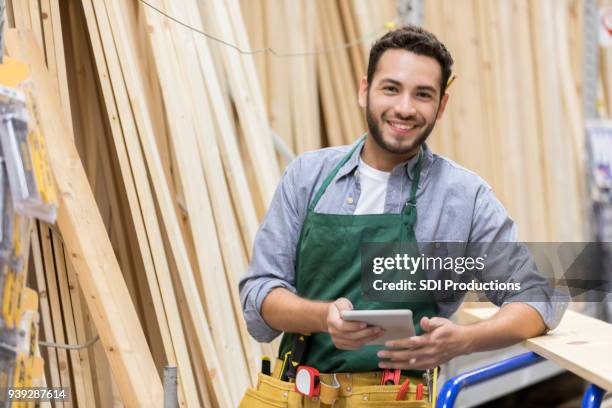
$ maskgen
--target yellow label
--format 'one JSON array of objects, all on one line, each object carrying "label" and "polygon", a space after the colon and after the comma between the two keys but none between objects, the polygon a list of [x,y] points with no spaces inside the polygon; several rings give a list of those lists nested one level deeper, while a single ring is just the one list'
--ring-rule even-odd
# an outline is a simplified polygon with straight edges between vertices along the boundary
[{"label": "yellow label", "polygon": [[8,329],[14,328],[15,324],[12,311],[13,294],[15,283],[15,274],[13,271],[9,270],[5,278],[5,282],[3,290],[3,296],[2,313],[5,325]]},{"label": "yellow label", "polygon": [[16,87],[20,83],[25,80],[29,78],[29,70],[27,64],[15,59],[5,56],[3,58],[3,62],[0,66],[0,85],[11,87]]},{"label": "yellow label", "polygon": [[27,287],[23,287],[21,293],[21,301],[20,308],[22,313],[26,311],[34,311],[34,312],[38,310],[38,293],[32,289]]},{"label": "yellow label", "polygon": [[45,139],[38,125],[38,117],[31,93],[26,91],[28,107],[33,114],[34,120],[30,127],[32,129],[28,135],[29,148],[31,149],[31,157],[34,174],[41,198],[46,205],[58,205],[58,196],[52,172],[50,166]]}]

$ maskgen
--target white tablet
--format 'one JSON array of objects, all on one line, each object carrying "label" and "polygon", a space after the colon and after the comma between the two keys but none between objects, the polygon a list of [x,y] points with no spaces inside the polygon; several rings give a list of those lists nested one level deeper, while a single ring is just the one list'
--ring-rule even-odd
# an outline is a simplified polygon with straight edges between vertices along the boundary
[{"label": "white tablet", "polygon": [[364,322],[371,326],[378,326],[384,329],[384,334],[380,337],[370,342],[365,345],[384,345],[386,341],[400,339],[415,336],[415,330],[412,315],[412,311],[408,309],[396,309],[394,310],[358,310],[342,311],[341,316],[344,320]]}]

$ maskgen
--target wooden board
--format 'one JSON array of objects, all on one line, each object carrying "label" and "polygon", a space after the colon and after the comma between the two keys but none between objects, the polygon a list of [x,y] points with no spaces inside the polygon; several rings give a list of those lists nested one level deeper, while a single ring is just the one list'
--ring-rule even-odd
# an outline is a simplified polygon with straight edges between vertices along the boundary
[{"label": "wooden board", "polygon": [[[607,390],[612,391],[612,344],[612,324],[582,314],[568,309],[558,327],[547,335],[536,337],[523,342],[524,347],[541,355],[551,361],[581,377]],[[462,308],[460,313],[476,321],[484,320],[494,315],[498,310],[495,306],[485,308]]]},{"label": "wooden board", "polygon": [[52,80],[45,68],[32,32],[25,30],[6,30],[7,50],[11,56],[27,62],[30,67],[31,77],[37,87],[35,103],[46,108],[39,110],[41,128],[46,138],[50,161],[60,194],[60,206],[57,223],[68,248],[70,256],[104,346],[126,406],[158,406],[163,399],[162,387],[135,311],[98,211],[84,171],[64,120],[58,95],[53,93]]}]

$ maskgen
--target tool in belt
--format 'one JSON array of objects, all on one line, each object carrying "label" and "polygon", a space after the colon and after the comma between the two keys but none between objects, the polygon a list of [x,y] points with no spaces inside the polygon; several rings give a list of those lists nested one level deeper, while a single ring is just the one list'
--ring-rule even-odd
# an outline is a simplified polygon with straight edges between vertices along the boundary
[{"label": "tool in belt", "polygon": [[[309,334],[301,334],[296,337],[294,342],[290,351],[286,352],[283,358],[280,377],[281,381],[295,382],[295,390],[302,395],[309,398],[321,397],[321,400],[331,403],[337,398],[337,391],[339,384],[335,376],[333,378],[333,383],[329,385],[322,382],[319,371],[315,368],[310,366],[302,365],[308,351],[309,341]],[[380,385],[400,385],[401,369],[386,369],[382,372]],[[428,401],[431,406],[435,392],[437,369],[432,370],[428,370],[422,375],[426,381],[428,392]],[[410,388],[410,380],[408,377],[401,385],[396,397],[397,401],[405,400]],[[423,384],[415,384],[416,390],[416,400],[423,400],[424,387]],[[269,371],[268,365],[264,363],[261,368],[267,367],[264,371]],[[322,396],[322,388],[324,392]]]}]

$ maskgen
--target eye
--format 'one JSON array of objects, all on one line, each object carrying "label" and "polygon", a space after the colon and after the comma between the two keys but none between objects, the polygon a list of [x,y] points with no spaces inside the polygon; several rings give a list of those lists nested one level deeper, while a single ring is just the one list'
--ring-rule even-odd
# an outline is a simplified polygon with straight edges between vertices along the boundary
[{"label": "eye", "polygon": [[397,87],[388,85],[383,87],[383,90],[388,93],[396,93],[398,92],[398,88]]},{"label": "eye", "polygon": [[422,99],[431,99],[433,97],[430,93],[426,92],[418,92],[416,96]]}]

